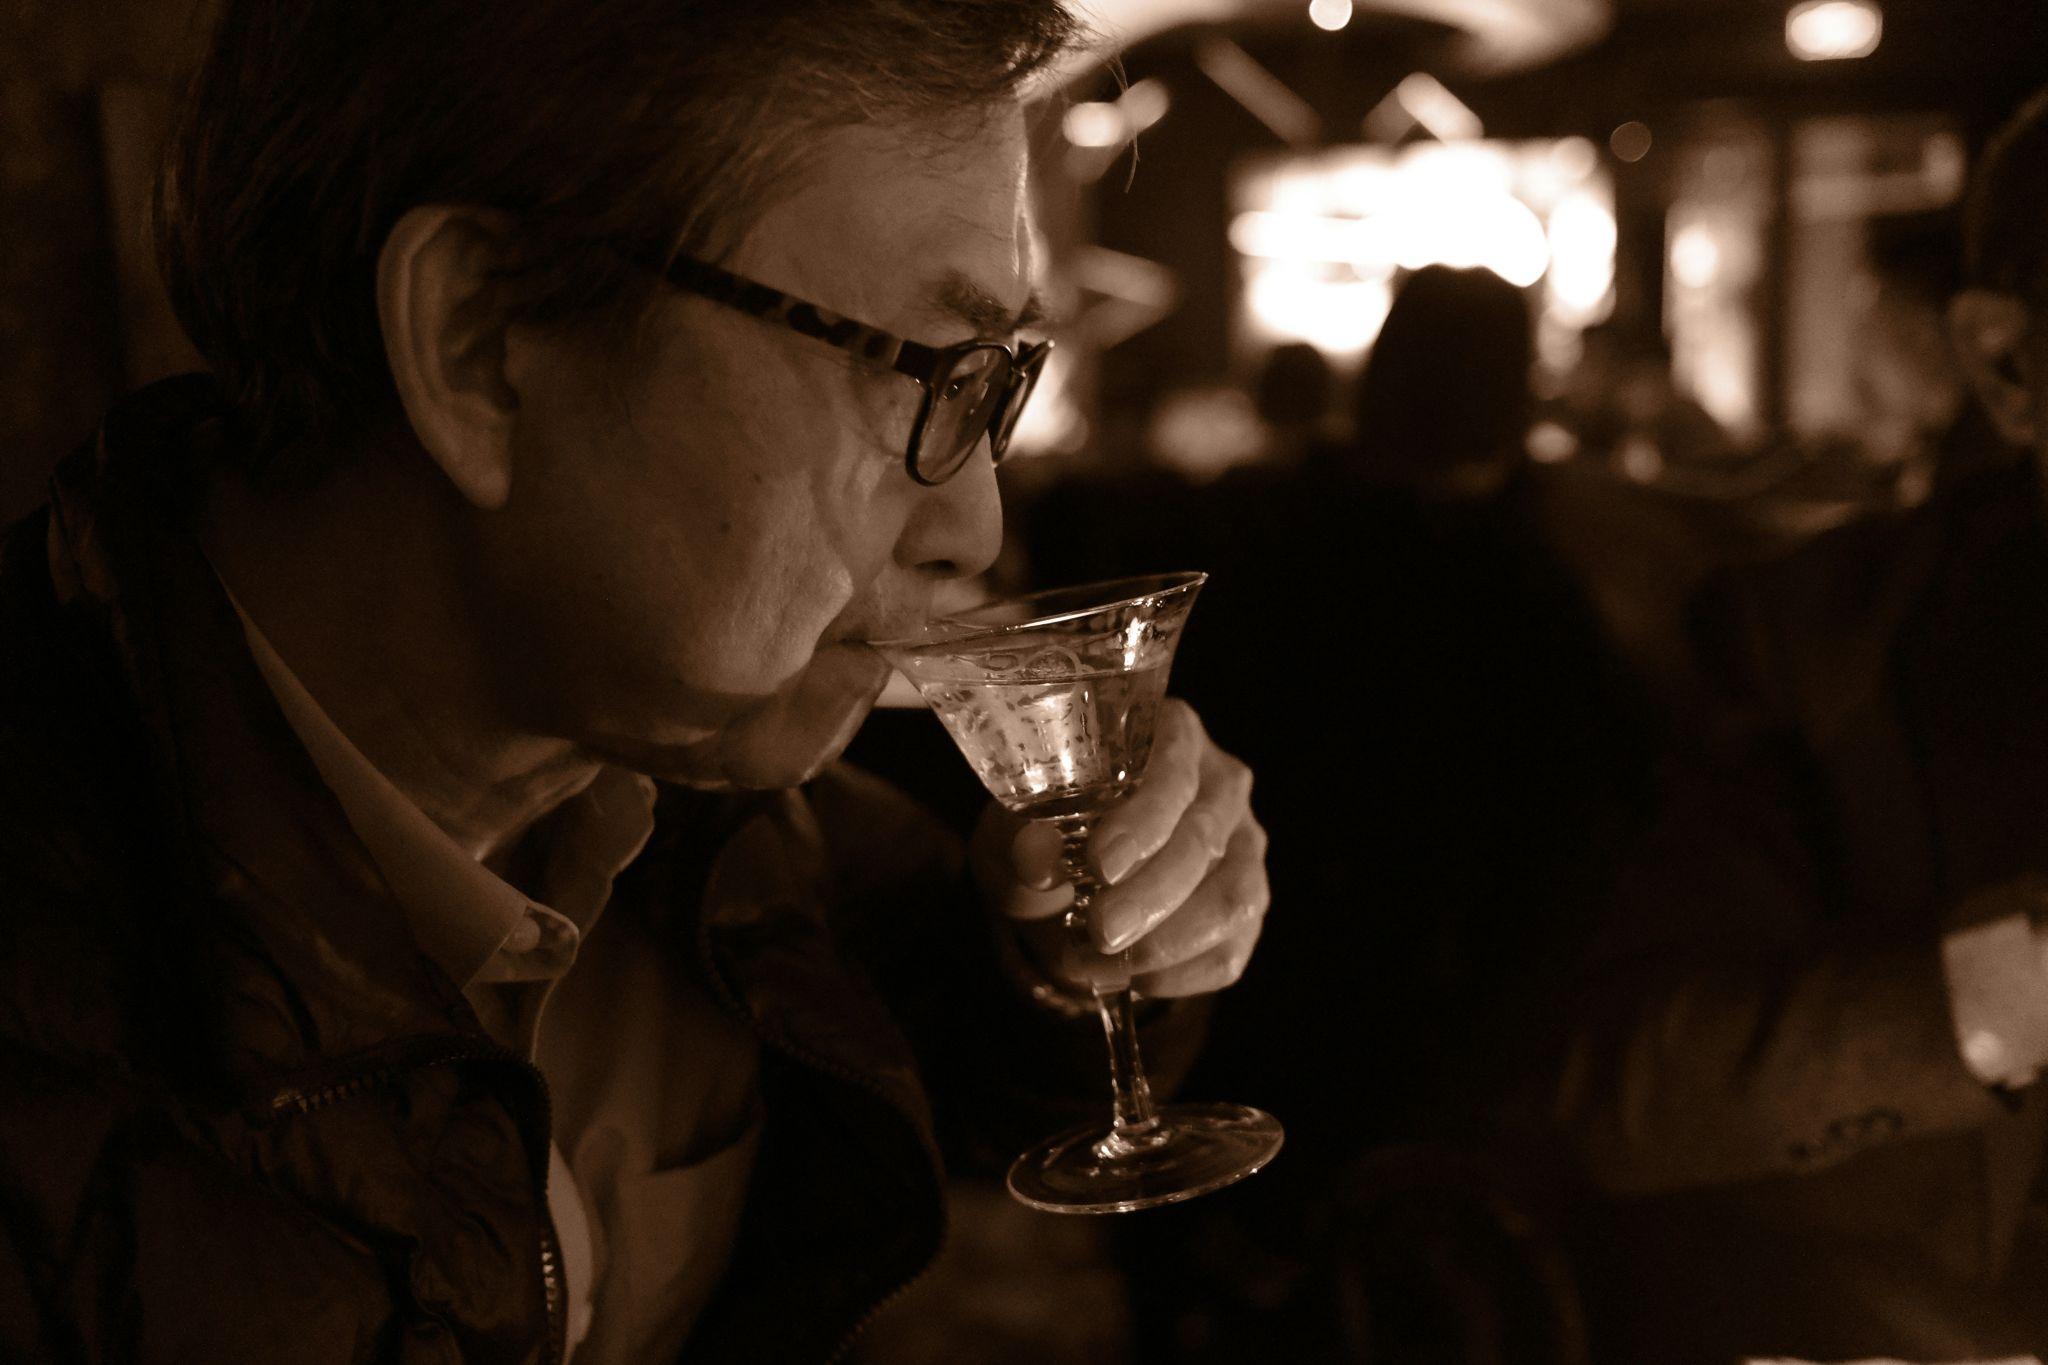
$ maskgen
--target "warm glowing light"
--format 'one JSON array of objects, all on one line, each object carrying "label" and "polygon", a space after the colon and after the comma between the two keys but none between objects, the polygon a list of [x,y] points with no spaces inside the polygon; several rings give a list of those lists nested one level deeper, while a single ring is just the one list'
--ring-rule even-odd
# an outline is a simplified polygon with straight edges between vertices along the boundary
[{"label": "warm glowing light", "polygon": [[1802,60],[1813,61],[1864,58],[1876,50],[1882,37],[1882,13],[1875,0],[1806,0],[1789,10],[1786,20],[1786,44],[1794,56]]},{"label": "warm glowing light", "polygon": [[1178,389],[1164,394],[1145,426],[1144,445],[1151,460],[1198,484],[1210,482],[1228,470],[1256,459],[1265,447],[1269,435],[1249,396],[1243,389],[1226,383]]},{"label": "warm glowing light", "polygon": [[1375,341],[1391,305],[1392,293],[1386,280],[1327,281],[1317,274],[1294,267],[1274,266],[1261,271],[1249,283],[1247,297],[1252,313],[1273,334],[1302,339],[1333,355],[1358,355]]},{"label": "warm glowing light", "polygon": [[1690,334],[1690,386],[1695,397],[1723,425],[1736,430],[1750,429],[1757,420],[1756,345],[1754,333],[1739,313],[1700,310]]},{"label": "warm glowing light", "polygon": [[1519,287],[1528,287],[1541,279],[1549,263],[1549,249],[1540,219],[1524,203],[1506,196],[1475,198],[1461,205],[1451,202],[1429,223],[1419,214],[1412,220],[1401,263],[1410,270],[1433,262],[1458,267],[1484,266]]},{"label": "warm glowing light", "polygon": [[1305,340],[1339,361],[1354,358],[1376,340],[1389,299],[1402,274],[1434,264],[1486,268],[1519,287],[1539,289],[1543,323],[1555,340],[1605,317],[1613,296],[1616,232],[1611,184],[1595,145],[1577,138],[1562,143],[1416,142],[1404,147],[1339,149],[1256,173],[1228,230],[1243,271],[1245,321],[1256,341]]},{"label": "warm glowing light", "polygon": [[1083,447],[1090,431],[1087,416],[1075,394],[1071,377],[1073,351],[1056,349],[1048,357],[1040,374],[1040,379],[1013,432],[1005,460],[1014,461],[1049,452],[1070,452]]},{"label": "warm glowing light", "polygon": [[1343,29],[1352,20],[1354,9],[1353,0],[1310,0],[1309,17],[1319,28],[1333,32]]},{"label": "warm glowing light", "polygon": [[1067,140],[1074,146],[1084,148],[1117,148],[1155,124],[1169,111],[1171,101],[1167,87],[1157,78],[1148,78],[1131,85],[1115,102],[1084,102],[1073,105],[1065,114],[1062,127]]},{"label": "warm glowing light", "polygon": [[1127,133],[1133,136],[1143,132],[1159,122],[1169,110],[1171,102],[1167,87],[1160,79],[1147,77],[1131,85],[1116,103],[1123,116]]},{"label": "warm glowing light", "polygon": [[1598,164],[1597,153],[1592,143],[1582,137],[1569,137],[1559,141],[1551,153],[1550,162],[1558,175],[1569,182],[1583,181],[1594,174]]},{"label": "warm glowing light", "polygon": [[1630,121],[1615,128],[1610,136],[1609,147],[1617,158],[1628,163],[1638,162],[1646,156],[1652,145],[1651,131],[1646,125],[1638,121]]},{"label": "warm glowing light", "polygon": [[1654,441],[1644,436],[1631,436],[1623,442],[1618,452],[1618,461],[1625,476],[1634,481],[1644,483],[1653,482],[1663,473],[1666,463],[1662,452]]},{"label": "warm glowing light", "polygon": [[1449,142],[1476,140],[1484,135],[1483,125],[1477,114],[1438,80],[1426,72],[1416,72],[1403,79],[1395,88],[1393,96],[1416,122],[1440,141]]},{"label": "warm glowing light", "polygon": [[1542,421],[1532,427],[1526,439],[1526,449],[1531,459],[1540,464],[1557,464],[1568,460],[1578,453],[1580,446],[1578,438],[1566,428],[1554,422]]},{"label": "warm glowing light", "polygon": [[1103,148],[1117,146],[1125,139],[1125,127],[1123,115],[1116,105],[1104,102],[1082,102],[1068,109],[1063,120],[1063,130],[1068,141],[1074,146],[1088,148]]},{"label": "warm glowing light", "polygon": [[1588,189],[1581,189],[1564,196],[1552,210],[1549,223],[1550,290],[1561,321],[1581,326],[1597,319],[1613,285],[1618,234],[1612,206]]},{"label": "warm glowing light", "polygon": [[1508,195],[1482,193],[1435,199],[1423,198],[1362,220],[1252,212],[1239,215],[1230,228],[1230,241],[1241,254],[1275,260],[1353,265],[1361,274],[1389,275],[1395,268],[1414,270],[1430,264],[1488,268],[1522,288],[1541,280],[1552,254],[1541,222],[1526,205]]},{"label": "warm glowing light", "polygon": [[1694,224],[1680,229],[1673,237],[1669,250],[1671,274],[1682,285],[1691,289],[1702,290],[1711,286],[1720,274],[1722,266],[1722,252],[1712,233],[1702,225]]}]

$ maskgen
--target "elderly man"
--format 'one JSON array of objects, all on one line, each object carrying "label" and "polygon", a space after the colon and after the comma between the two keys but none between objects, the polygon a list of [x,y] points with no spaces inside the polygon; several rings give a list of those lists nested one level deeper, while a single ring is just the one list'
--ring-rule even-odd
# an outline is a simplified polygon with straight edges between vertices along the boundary
[{"label": "elderly man", "polygon": [[1561,1006],[1566,1035],[1538,1092],[1544,1120],[1612,1198],[1585,1265],[1607,1361],[1730,1362],[1746,1357],[1950,1361],[2048,1355],[2048,1210],[2042,1199],[2048,1102],[2036,1080],[2048,1059],[2048,529],[2041,475],[2048,439],[2048,94],[2028,105],[1986,150],[1968,202],[1966,284],[1948,309],[1953,342],[1982,407],[2005,441],[2034,457],[1991,461],[1915,511],[1842,528],[1780,563],[1744,570],[1701,599],[1697,634],[1722,700],[1699,762],[1675,785],[1593,969]]},{"label": "elderly man", "polygon": [[[1058,0],[526,0],[513,4],[228,0],[168,160],[159,213],[165,278],[212,375],[167,382],[117,405],[95,444],[59,470],[50,505],[8,534],[0,580],[0,1227],[0,1354],[10,1359],[636,1361],[826,1359],[935,1252],[943,1217],[934,1132],[1015,1141],[1000,1123],[1103,1069],[1080,1020],[1039,1000],[1084,991],[1108,960],[1048,933],[1057,839],[996,814],[983,824],[972,883],[923,817],[872,780],[831,766],[885,678],[867,640],[920,619],[939,585],[987,566],[1000,530],[993,468],[1044,349],[1011,340],[1033,322],[1021,86],[1072,38]],[[1182,707],[1166,713],[1151,783],[1099,827],[1097,946],[1128,946],[1159,1025],[1242,971],[1265,907],[1262,842],[1243,771]]]}]

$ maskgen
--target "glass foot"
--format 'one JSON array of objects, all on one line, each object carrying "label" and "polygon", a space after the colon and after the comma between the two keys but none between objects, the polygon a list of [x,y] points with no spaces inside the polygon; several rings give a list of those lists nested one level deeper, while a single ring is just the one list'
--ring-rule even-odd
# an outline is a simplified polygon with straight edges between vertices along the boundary
[{"label": "glass foot", "polygon": [[1097,1124],[1061,1135],[1023,1154],[1009,1169],[1007,1184],[1012,1195],[1022,1203],[1047,1212],[1082,1214],[1127,1212],[1186,1200],[1237,1182],[1263,1168],[1280,1150],[1285,1136],[1279,1122],[1258,1109],[1234,1104],[1184,1104],[1163,1106],[1157,1112],[1159,1127],[1131,1143],[1113,1136],[1108,1124]]}]

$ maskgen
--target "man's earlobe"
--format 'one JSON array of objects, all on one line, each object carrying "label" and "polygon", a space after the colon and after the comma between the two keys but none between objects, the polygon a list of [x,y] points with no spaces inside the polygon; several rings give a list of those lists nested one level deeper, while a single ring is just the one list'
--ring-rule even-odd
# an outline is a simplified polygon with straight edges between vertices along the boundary
[{"label": "man's earlobe", "polygon": [[1948,320],[1951,345],[1982,408],[2008,442],[2033,447],[2038,435],[2036,388],[2041,376],[2030,376],[2024,345],[2033,326],[2028,306],[2013,295],[1974,288],[1957,294],[1949,303]]},{"label": "man's earlobe", "polygon": [[378,314],[388,361],[403,408],[422,447],[467,501],[484,510],[502,507],[511,495],[512,428],[519,401],[505,374],[506,319],[495,305],[492,271],[505,225],[501,216],[467,208],[437,205],[413,208],[398,221],[380,252],[376,274]]}]

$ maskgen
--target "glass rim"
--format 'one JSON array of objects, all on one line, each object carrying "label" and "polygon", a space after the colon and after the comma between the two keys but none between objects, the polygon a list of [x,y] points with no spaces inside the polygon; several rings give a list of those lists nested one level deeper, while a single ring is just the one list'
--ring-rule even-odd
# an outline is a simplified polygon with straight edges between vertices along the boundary
[{"label": "glass rim", "polygon": [[[1001,638],[1093,615],[1119,606],[1150,599],[1161,599],[1198,590],[1210,577],[1205,571],[1178,571],[1110,579],[1052,588],[1000,599],[963,611],[933,618],[920,634],[865,642],[880,652],[913,652],[921,648],[937,646],[953,647]],[[1023,621],[978,625],[970,620],[977,612],[1047,603],[1077,596],[1085,597],[1083,604],[1033,614]],[[961,623],[969,627],[952,634],[935,635],[932,628],[946,623]]]}]

